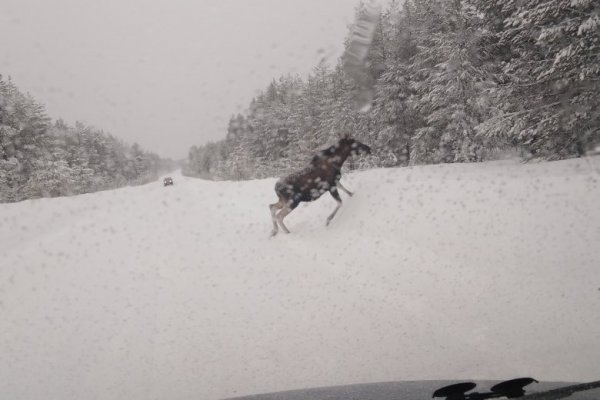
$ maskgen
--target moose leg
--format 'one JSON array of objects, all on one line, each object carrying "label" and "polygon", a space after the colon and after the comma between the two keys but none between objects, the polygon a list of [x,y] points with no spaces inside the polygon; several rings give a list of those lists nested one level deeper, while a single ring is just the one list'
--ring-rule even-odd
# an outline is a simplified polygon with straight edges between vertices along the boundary
[{"label": "moose leg", "polygon": [[278,232],[279,229],[278,226],[276,218],[276,211],[284,207],[283,201],[280,199],[277,203],[271,204],[269,206],[273,225],[273,229],[271,233],[271,236],[275,236]]},{"label": "moose leg", "polygon": [[351,197],[353,196],[353,193],[346,189],[341,183],[341,182],[338,181],[337,184],[337,186],[341,189],[347,194]]},{"label": "moose leg", "polygon": [[276,219],[279,224],[285,233],[290,233],[290,232],[283,222],[283,219],[296,207],[292,207],[288,204],[285,204],[280,212],[277,214]]},{"label": "moose leg", "polygon": [[328,216],[326,224],[328,226],[331,221],[334,217],[342,205],[342,201],[337,190],[336,186],[333,186],[329,191],[331,195],[337,202],[337,206],[331,215]]}]

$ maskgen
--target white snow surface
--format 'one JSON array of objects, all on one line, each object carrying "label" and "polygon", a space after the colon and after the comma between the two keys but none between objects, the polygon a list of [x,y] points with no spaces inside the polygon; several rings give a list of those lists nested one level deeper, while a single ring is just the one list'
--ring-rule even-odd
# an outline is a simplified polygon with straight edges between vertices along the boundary
[{"label": "white snow surface", "polygon": [[175,186],[163,188],[161,181],[143,186],[64,198],[44,199],[0,205],[0,397],[13,400],[36,399],[86,400],[210,399],[290,389],[365,382],[434,379],[504,379],[527,375],[544,380],[582,381],[600,378],[600,157],[532,165],[504,162],[372,170],[345,175],[342,182],[357,194],[350,199],[342,193],[344,205],[328,228],[324,219],[336,206],[328,195],[312,203],[304,203],[285,220],[293,233],[269,239],[271,225],[268,204],[275,201],[274,179],[239,182],[213,182],[174,175]]}]

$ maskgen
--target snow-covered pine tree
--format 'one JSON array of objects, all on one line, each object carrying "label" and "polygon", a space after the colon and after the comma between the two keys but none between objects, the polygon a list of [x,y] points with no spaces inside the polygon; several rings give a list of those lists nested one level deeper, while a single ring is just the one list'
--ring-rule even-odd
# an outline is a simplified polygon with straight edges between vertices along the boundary
[{"label": "snow-covered pine tree", "polygon": [[[377,133],[371,137],[370,143],[375,150],[374,152],[379,159],[378,164],[382,166],[396,166],[409,164],[412,145],[412,138],[419,125],[418,113],[411,106],[411,99],[415,93],[411,86],[412,74],[410,63],[417,51],[414,35],[415,28],[412,16],[412,6],[411,2],[405,2],[402,11],[386,11],[386,15],[394,19],[390,29],[391,40],[394,44],[393,49],[387,60],[385,70],[377,81],[374,112],[373,118],[377,128]],[[391,6],[396,6],[393,2]]]},{"label": "snow-covered pine tree", "polygon": [[486,33],[482,26],[481,18],[476,9],[463,0],[414,0],[414,17],[419,28],[417,36],[417,44],[419,51],[414,58],[413,66],[415,79],[411,85],[417,94],[414,104],[426,124],[417,130],[414,140],[412,159],[417,162],[458,162],[482,160],[485,145],[476,134],[476,128],[489,114],[489,110],[482,98],[485,90],[494,83],[486,71],[481,44]]},{"label": "snow-covered pine tree", "polygon": [[50,120],[47,116],[44,107],[35,101],[31,96],[21,93],[11,80],[5,81],[0,74],[0,157],[1,161],[0,168],[0,179],[5,185],[0,191],[2,195],[1,201],[17,201],[27,198],[28,194],[27,182],[38,168],[43,167],[36,161],[48,158],[47,151],[51,144],[49,138],[46,134],[48,129]]},{"label": "snow-covered pine tree", "polygon": [[485,130],[490,136],[499,131],[506,131],[514,142],[526,149],[532,156],[547,159],[557,159],[582,155],[600,141],[600,96],[600,9],[596,0],[532,0],[525,2],[502,1],[502,14],[506,16],[503,30],[500,36],[501,44],[510,49],[510,58],[504,65],[504,71],[509,80],[502,88],[503,114],[492,119],[485,125]]}]

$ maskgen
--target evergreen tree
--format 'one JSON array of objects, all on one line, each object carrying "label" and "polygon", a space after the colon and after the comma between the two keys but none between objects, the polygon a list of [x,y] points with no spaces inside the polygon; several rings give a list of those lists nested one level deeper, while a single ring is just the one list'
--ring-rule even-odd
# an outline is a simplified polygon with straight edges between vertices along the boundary
[{"label": "evergreen tree", "polygon": [[[385,72],[380,76],[376,86],[376,101],[374,111],[374,118],[378,125],[377,134],[373,139],[374,153],[379,154],[381,166],[409,165],[414,133],[421,124],[418,114],[411,103],[416,93],[411,84],[414,73],[411,67],[411,61],[417,53],[417,48],[414,35],[416,29],[412,15],[412,4],[406,1],[401,12],[392,9],[386,13],[396,18],[390,33],[396,46],[387,63]],[[396,3],[392,3],[390,7],[395,7]]]},{"label": "evergreen tree", "polygon": [[587,149],[600,142],[600,125],[598,93],[600,89],[600,19],[596,2],[589,0],[533,0],[525,3],[503,2],[502,12],[506,17],[503,29],[499,35],[500,43],[511,50],[510,58],[503,68],[508,80],[502,89],[503,114],[489,120],[484,127],[485,133],[491,136],[506,131],[514,143],[523,146],[532,156],[553,159],[584,155]]},{"label": "evergreen tree", "polygon": [[476,135],[477,126],[489,115],[486,105],[482,100],[485,91],[493,82],[486,72],[484,63],[480,56],[482,52],[482,37],[486,34],[477,11],[463,0],[415,0],[415,16],[421,28],[418,46],[422,49],[415,57],[413,67],[417,73],[413,87],[418,95],[415,104],[426,124],[416,131],[413,152],[414,160],[421,162],[481,161],[486,144]]}]

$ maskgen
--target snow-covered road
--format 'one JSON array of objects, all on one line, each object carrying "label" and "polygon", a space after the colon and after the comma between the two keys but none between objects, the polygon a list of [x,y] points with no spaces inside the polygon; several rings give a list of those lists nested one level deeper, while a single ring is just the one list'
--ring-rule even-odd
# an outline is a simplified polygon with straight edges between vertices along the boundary
[{"label": "snow-covered road", "polygon": [[268,204],[274,201],[273,179],[243,182],[211,182],[174,175],[175,186],[165,188],[159,183],[66,198],[47,199],[0,205],[0,397],[13,400],[35,399],[88,400],[207,399],[312,386],[413,379],[466,378],[504,379],[524,375],[546,380],[576,381],[600,378],[600,173],[600,158],[526,165],[509,162],[373,170],[347,175],[342,181],[357,194],[348,200],[328,228],[324,220],[336,205],[329,196],[298,208],[285,220],[293,234],[268,239],[271,227]]}]

